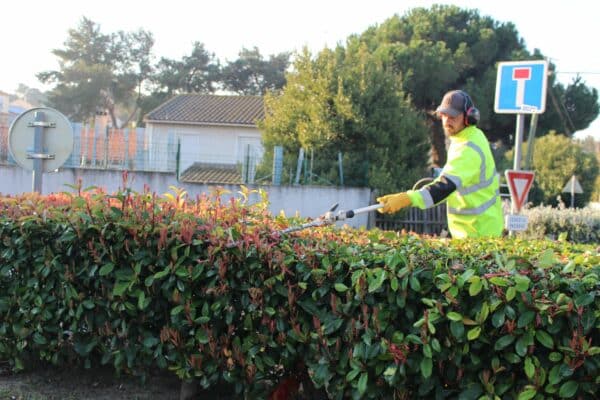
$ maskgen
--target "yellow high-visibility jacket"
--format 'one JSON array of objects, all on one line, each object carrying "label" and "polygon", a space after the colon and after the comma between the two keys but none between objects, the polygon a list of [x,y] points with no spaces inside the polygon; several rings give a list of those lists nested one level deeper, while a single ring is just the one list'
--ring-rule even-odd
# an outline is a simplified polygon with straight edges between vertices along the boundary
[{"label": "yellow high-visibility jacket", "polygon": [[[456,190],[443,200],[447,202],[447,214],[449,230],[453,238],[480,237],[497,237],[501,235],[504,227],[504,222],[501,198],[499,192],[499,180],[489,143],[482,131],[475,126],[469,126],[450,138],[450,143],[447,162],[440,175],[432,184],[443,177],[455,184]],[[413,206],[423,209],[429,208],[435,205],[429,192],[426,188],[407,192]]]}]

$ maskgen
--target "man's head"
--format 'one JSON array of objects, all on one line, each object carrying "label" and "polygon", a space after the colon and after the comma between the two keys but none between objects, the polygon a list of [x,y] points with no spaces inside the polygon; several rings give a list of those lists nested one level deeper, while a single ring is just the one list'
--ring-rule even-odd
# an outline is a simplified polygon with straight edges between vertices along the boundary
[{"label": "man's head", "polygon": [[447,135],[451,136],[456,134],[462,130],[467,126],[472,125],[476,125],[479,119],[479,112],[475,107],[470,97],[466,92],[459,90],[454,90],[446,93],[436,111],[442,120],[444,130]]}]

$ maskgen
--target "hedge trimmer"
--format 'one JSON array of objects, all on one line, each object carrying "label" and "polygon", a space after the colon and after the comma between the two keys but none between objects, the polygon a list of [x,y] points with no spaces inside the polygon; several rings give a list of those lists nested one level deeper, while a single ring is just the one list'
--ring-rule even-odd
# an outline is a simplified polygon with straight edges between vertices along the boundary
[{"label": "hedge trimmer", "polygon": [[345,209],[334,213],[340,203],[335,203],[328,211],[312,221],[301,225],[292,226],[280,231],[279,234],[286,234],[302,230],[313,227],[319,227],[333,224],[338,221],[342,221],[353,217],[358,214],[374,211],[383,207],[383,204],[376,204],[364,207],[346,211]]}]

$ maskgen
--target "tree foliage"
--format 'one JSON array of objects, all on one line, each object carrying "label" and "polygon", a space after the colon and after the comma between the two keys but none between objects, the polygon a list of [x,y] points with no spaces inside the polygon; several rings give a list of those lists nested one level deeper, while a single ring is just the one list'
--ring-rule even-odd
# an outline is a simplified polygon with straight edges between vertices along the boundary
[{"label": "tree foliage", "polygon": [[306,48],[294,61],[294,71],[287,76],[287,83],[281,94],[266,94],[267,115],[260,126],[267,153],[266,164],[270,165],[273,145],[282,145],[287,156],[286,165],[293,167],[298,150],[302,148],[317,152],[320,164],[313,167],[321,177],[334,182],[340,182],[338,175],[338,153],[343,154],[343,173],[345,185],[365,185],[385,191],[390,191],[410,187],[415,179],[424,173],[427,157],[426,129],[421,115],[413,108],[403,92],[398,77],[368,52],[365,46],[355,52],[350,52],[339,46],[336,50],[323,49],[314,59]]},{"label": "tree foliage", "polygon": [[15,92],[15,97],[23,100],[35,107],[39,107],[43,106],[48,103],[47,95],[43,92],[36,88],[31,88],[27,85],[20,83],[18,87]]},{"label": "tree foliage", "polygon": [[[435,5],[430,8],[414,8],[402,16],[395,15],[380,25],[370,28],[360,35],[352,38],[349,42],[358,41],[366,43],[371,52],[380,56],[382,60],[391,64],[396,72],[402,76],[402,89],[410,95],[415,107],[431,116],[445,92],[451,89],[464,89],[470,93],[481,113],[480,126],[491,141],[502,141],[505,145],[512,146],[515,119],[511,115],[496,114],[493,109],[497,63],[501,61],[543,59],[543,54],[537,50],[529,54],[513,23],[500,23],[487,16],[481,17],[477,10],[461,9],[455,6]],[[598,116],[598,98],[596,90],[585,87],[579,79],[565,88],[555,82],[555,76],[551,75],[548,83],[549,93],[554,99],[540,119],[539,123],[538,136],[544,135],[552,128],[570,135],[577,130],[585,129]],[[430,121],[433,150],[433,163],[440,165],[445,162],[444,138],[440,124],[432,116]],[[570,129],[563,130],[557,123],[560,118],[573,121]],[[550,63],[550,70],[554,72],[555,66]]]},{"label": "tree foliage", "polygon": [[151,52],[154,42],[152,33],[142,30],[127,33],[122,31],[110,34],[102,34],[99,25],[84,16],[76,29],[70,29],[63,49],[56,49],[51,52],[59,59],[60,70],[38,73],[38,80],[55,85],[48,95],[50,104],[75,120],[83,121],[93,117],[98,112],[108,111],[114,126],[118,126],[117,120],[119,110],[129,111],[121,117],[128,122],[137,110],[136,99],[140,97],[142,86],[152,72],[151,61]]},{"label": "tree foliage", "polygon": [[578,76],[566,87],[560,83],[555,83],[550,89],[547,98],[549,111],[541,115],[540,119],[540,123],[545,134],[548,130],[554,130],[562,132],[570,138],[576,132],[587,128],[595,119],[600,111],[600,107],[598,103],[598,93],[596,89],[586,86],[582,78]]},{"label": "tree foliage", "polygon": [[265,60],[256,46],[252,49],[248,49],[244,48],[240,51],[238,59],[230,62],[223,66],[221,73],[221,78],[223,86],[225,90],[244,95],[263,95],[269,91],[276,91],[281,89],[285,83],[285,72],[289,65],[290,53],[282,53],[275,55],[271,55],[268,60]]},{"label": "tree foliage", "polygon": [[152,78],[154,86],[154,93],[165,93],[168,95],[188,93],[212,93],[216,91],[220,68],[219,63],[214,54],[207,51],[202,43],[198,42],[194,42],[192,50],[190,54],[185,56],[180,60],[161,58],[156,67],[156,72]]},{"label": "tree foliage", "polygon": [[266,61],[255,46],[252,50],[242,49],[239,58],[222,66],[215,54],[207,50],[202,42],[195,41],[189,54],[180,59],[162,58],[154,64],[152,51],[154,40],[151,33],[143,30],[132,32],[103,33],[100,25],[84,16],[77,27],[68,31],[68,36],[62,48],[51,51],[59,60],[59,69],[41,72],[37,76],[41,82],[55,85],[48,93],[48,103],[76,121],[87,121],[99,113],[109,112],[113,126],[122,125],[137,117],[138,123],[142,123],[144,114],[156,107],[173,95],[185,93],[212,93],[221,90],[242,94],[262,94],[269,90],[279,90],[285,82],[285,71],[289,65],[289,52],[269,56]]}]

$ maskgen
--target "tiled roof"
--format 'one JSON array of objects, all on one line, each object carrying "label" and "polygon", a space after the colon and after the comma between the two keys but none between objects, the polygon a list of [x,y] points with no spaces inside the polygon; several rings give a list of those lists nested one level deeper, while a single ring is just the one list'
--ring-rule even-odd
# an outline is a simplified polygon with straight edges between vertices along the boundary
[{"label": "tiled roof", "polygon": [[264,109],[263,98],[259,96],[235,96],[215,95],[186,94],[175,96],[147,114],[145,120],[151,122],[177,122],[199,124],[222,125],[242,125],[255,126],[257,120],[264,119]]},{"label": "tiled roof", "polygon": [[208,183],[231,184],[241,184],[243,183],[241,175],[236,165],[226,164],[203,163],[197,162],[184,171],[180,176],[180,181],[191,183]]}]

